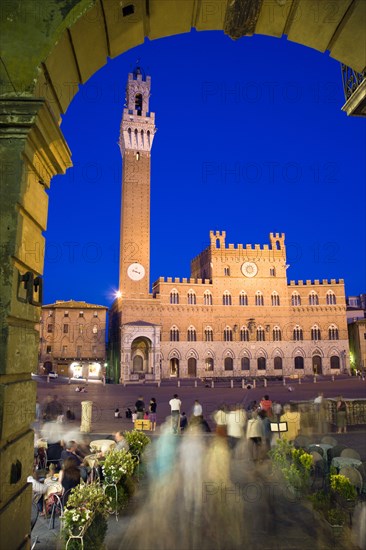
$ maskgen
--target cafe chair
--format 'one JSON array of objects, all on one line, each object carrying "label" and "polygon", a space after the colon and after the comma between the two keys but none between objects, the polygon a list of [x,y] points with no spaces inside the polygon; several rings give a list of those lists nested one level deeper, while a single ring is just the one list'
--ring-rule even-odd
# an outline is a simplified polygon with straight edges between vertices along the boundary
[{"label": "cafe chair", "polygon": [[342,450],[340,456],[342,457],[353,458],[359,460],[361,460],[360,454],[355,450],[350,448],[346,448]]},{"label": "cafe chair", "polygon": [[45,470],[47,467],[47,452],[45,448],[41,447],[37,449],[36,462],[36,468],[39,470]]},{"label": "cafe chair", "polygon": [[310,440],[307,436],[299,435],[298,435],[294,441],[294,447],[297,448],[301,448],[306,449],[310,444]]},{"label": "cafe chair", "polygon": [[314,451],[320,454],[322,458],[327,458],[326,455],[326,454],[323,448],[318,446],[317,444],[311,444],[310,446],[309,444],[308,451],[310,453]]},{"label": "cafe chair", "polygon": [[60,493],[54,493],[50,496],[52,496],[53,503],[52,504],[50,518],[49,522],[48,529],[54,529],[55,525],[55,521],[56,515],[60,515],[60,530],[61,528],[61,520],[63,513],[63,495]]},{"label": "cafe chair", "polygon": [[311,487],[314,489],[320,489],[324,487],[326,470],[326,463],[324,459],[321,454],[316,451],[311,451],[310,454],[312,455],[313,461],[311,472],[311,481],[312,479]]},{"label": "cafe chair", "polygon": [[328,445],[332,445],[333,447],[337,445],[337,441],[334,437],[330,436],[325,436],[321,439],[321,443],[328,444]]},{"label": "cafe chair", "polygon": [[360,473],[362,477],[363,481],[362,493],[366,494],[366,462],[362,462],[362,464],[356,468]]},{"label": "cafe chair", "polygon": [[331,462],[333,458],[338,457],[340,457],[343,450],[347,448],[345,445],[337,444],[337,445],[330,449],[329,448],[328,455],[330,462]]},{"label": "cafe chair", "polygon": [[344,476],[347,477],[352,484],[356,489],[359,494],[362,492],[363,485],[363,481],[361,473],[355,468],[351,466],[345,466],[340,469],[339,474]]}]

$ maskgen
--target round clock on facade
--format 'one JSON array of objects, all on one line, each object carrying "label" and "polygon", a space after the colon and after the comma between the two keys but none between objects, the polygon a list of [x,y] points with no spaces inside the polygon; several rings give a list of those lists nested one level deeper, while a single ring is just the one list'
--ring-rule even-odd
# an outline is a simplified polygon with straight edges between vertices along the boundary
[{"label": "round clock on facade", "polygon": [[258,270],[258,269],[257,265],[253,262],[246,262],[242,264],[241,269],[242,272],[244,276],[249,277],[253,277],[257,274]]},{"label": "round clock on facade", "polygon": [[130,279],[134,281],[138,281],[142,279],[145,275],[145,270],[143,266],[139,263],[135,262],[131,264],[130,264],[127,270],[127,273]]}]

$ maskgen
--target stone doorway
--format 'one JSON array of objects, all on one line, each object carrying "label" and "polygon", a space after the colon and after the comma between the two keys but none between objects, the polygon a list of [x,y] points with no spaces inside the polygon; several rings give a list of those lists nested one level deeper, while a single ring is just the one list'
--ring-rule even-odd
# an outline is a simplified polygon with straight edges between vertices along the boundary
[{"label": "stone doorway", "polygon": [[313,373],[318,375],[322,374],[322,357],[318,355],[314,355],[312,359],[312,363]]},{"label": "stone doorway", "polygon": [[192,357],[188,359],[188,376],[191,377],[196,377],[197,375],[197,360],[193,357]]},{"label": "stone doorway", "polygon": [[170,359],[170,377],[174,377],[178,378],[179,376],[179,359],[175,358],[171,358],[173,359]]}]

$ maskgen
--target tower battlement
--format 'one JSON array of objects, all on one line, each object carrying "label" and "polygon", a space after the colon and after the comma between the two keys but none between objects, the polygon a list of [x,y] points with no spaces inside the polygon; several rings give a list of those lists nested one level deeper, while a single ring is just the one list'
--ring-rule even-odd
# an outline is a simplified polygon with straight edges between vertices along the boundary
[{"label": "tower battlement", "polygon": [[280,233],[270,233],[269,236],[271,248],[275,250],[280,250],[285,248],[285,233],[278,232]]},{"label": "tower battlement", "polygon": [[291,280],[288,285],[289,286],[304,286],[329,285],[329,286],[338,284],[340,285],[344,285],[344,279],[338,279],[340,280],[333,279],[329,279],[331,280],[325,279],[320,280],[314,279],[316,280],[297,280],[299,281]]},{"label": "tower battlement", "polygon": [[223,232],[217,231],[212,231],[211,229],[210,234],[210,243],[211,247],[216,248],[225,248],[226,231],[221,231]]}]

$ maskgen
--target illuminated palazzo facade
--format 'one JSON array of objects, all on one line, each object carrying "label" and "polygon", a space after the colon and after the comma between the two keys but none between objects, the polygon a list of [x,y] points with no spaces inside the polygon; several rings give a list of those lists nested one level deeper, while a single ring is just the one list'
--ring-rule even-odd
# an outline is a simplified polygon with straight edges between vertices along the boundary
[{"label": "illuminated palazzo facade", "polygon": [[190,278],[160,278],[153,284],[151,293],[149,283],[150,245],[150,158],[155,129],[155,116],[149,109],[151,79],[137,68],[128,78],[119,142],[123,165],[119,293],[111,309],[111,333],[118,342],[118,378],[121,383],[176,377],[180,378],[243,377],[336,374],[350,370],[344,280],[288,281],[285,238],[284,233],[270,233],[268,243],[261,245],[226,244],[226,231],[210,231],[208,247],[192,260]]}]

